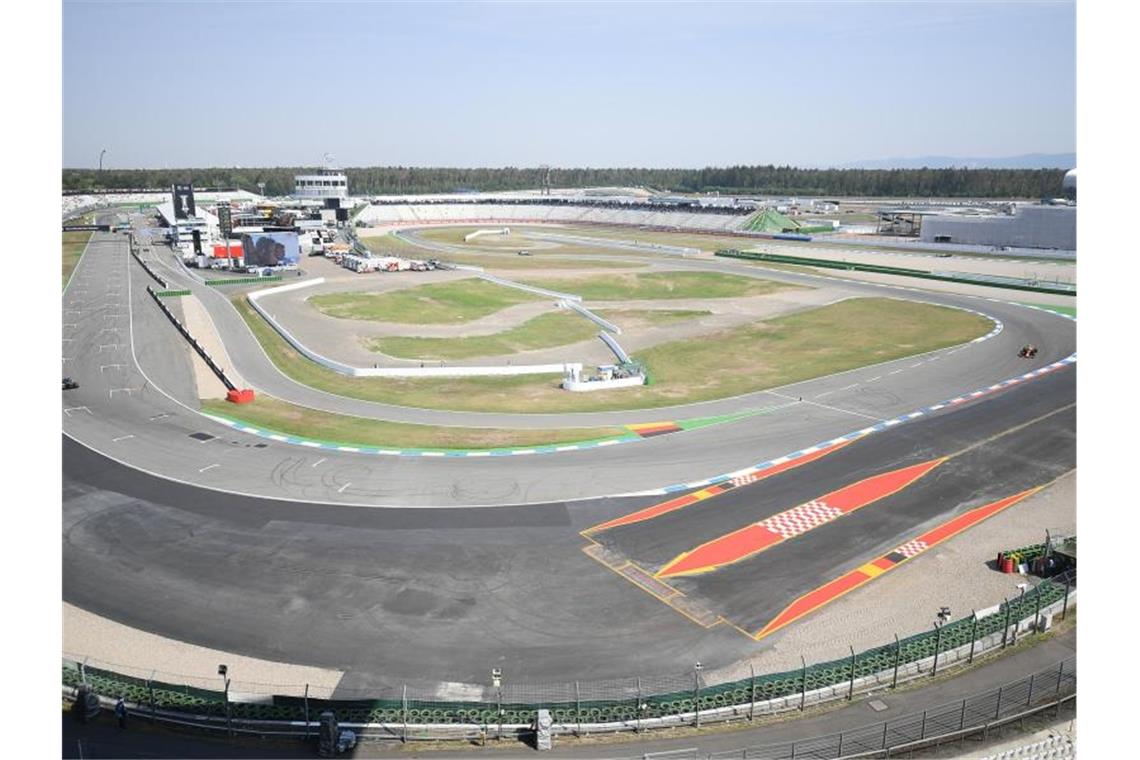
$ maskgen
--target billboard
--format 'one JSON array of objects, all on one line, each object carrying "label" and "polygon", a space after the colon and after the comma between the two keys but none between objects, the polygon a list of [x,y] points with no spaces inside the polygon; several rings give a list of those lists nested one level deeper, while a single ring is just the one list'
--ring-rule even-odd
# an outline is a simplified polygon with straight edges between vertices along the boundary
[{"label": "billboard", "polygon": [[196,216],[196,211],[192,184],[174,184],[172,187],[172,193],[174,213],[176,219],[186,219]]},{"label": "billboard", "polygon": [[242,234],[242,244],[245,267],[274,267],[288,265],[295,265],[299,262],[300,254],[299,240],[296,231]]},{"label": "billboard", "polygon": [[227,204],[219,204],[217,207],[217,215],[219,222],[220,235],[224,238],[229,238],[233,231],[232,214],[231,207]]}]

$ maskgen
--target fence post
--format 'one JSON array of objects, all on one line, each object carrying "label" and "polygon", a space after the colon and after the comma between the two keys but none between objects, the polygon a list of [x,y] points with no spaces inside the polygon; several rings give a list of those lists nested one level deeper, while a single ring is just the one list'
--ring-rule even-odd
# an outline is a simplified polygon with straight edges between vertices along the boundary
[{"label": "fence post", "polygon": [[497,712],[498,726],[496,740],[501,742],[502,736],[503,711],[502,704],[502,692],[501,681],[497,691]]},{"label": "fence post", "polygon": [[1070,588],[1070,580],[1066,577],[1065,588],[1063,606],[1061,619],[1065,620],[1067,613],[1068,600],[1069,596]]},{"label": "fence post", "polygon": [[1058,672],[1055,691],[1055,695],[1059,697],[1062,681],[1064,665],[1064,659],[1059,664]]},{"label": "fence post", "polygon": [[1006,610],[1003,632],[1002,643],[1002,649],[1006,648],[1008,639],[1011,608],[1008,598],[1005,598],[1004,602]]},{"label": "fence post", "polygon": [[81,676],[81,683],[85,685],[87,684],[87,680],[85,667],[86,665],[87,659],[85,656],[84,660],[79,663],[79,669]]},{"label": "fence post", "polygon": [[[750,663],[750,676],[751,680],[750,693],[750,707],[749,720],[754,721],[754,714],[756,698],[755,668],[754,663]],[[1059,691],[1060,677],[1058,680],[1058,693]]]},{"label": "fence post", "polygon": [[304,693],[304,704],[305,728],[305,738],[307,739],[309,735],[310,719],[309,705],[308,700],[309,686],[306,682]]},{"label": "fence post", "polygon": [[1041,593],[1039,587],[1035,589],[1035,612],[1033,626],[1034,633],[1040,633],[1040,609]]},{"label": "fence post", "polygon": [[1003,694],[1004,686],[1000,686],[999,688],[997,704],[995,712],[995,720],[998,720],[1000,718],[1000,714],[1002,698]]},{"label": "fence post", "polygon": [[1026,707],[1028,708],[1032,703],[1032,694],[1034,686],[1035,680],[1035,674],[1031,674],[1027,696]]},{"label": "fence post", "polygon": [[1025,594],[1025,589],[1022,587],[1018,602],[1018,611],[1019,619],[1014,621],[1012,634],[1010,644],[1011,646],[1016,645],[1018,629],[1020,621],[1020,617],[1023,613],[1023,602]]},{"label": "fence post", "polygon": [[580,688],[579,681],[575,681],[575,698],[576,710],[577,736],[581,737],[581,709]]},{"label": "fence post", "polygon": [[406,682],[402,687],[401,713],[402,727],[402,743],[407,743],[407,723],[408,713],[407,690]]},{"label": "fence post", "polygon": [[851,651],[850,669],[849,690],[846,700],[851,701],[853,697],[853,691],[855,675],[856,656],[852,645],[848,645]]},{"label": "fence post", "polygon": [[641,680],[639,675],[637,678],[637,693],[635,709],[636,722],[635,733],[641,733],[641,706],[642,702],[641,691]]},{"label": "fence post", "polygon": [[800,709],[801,713],[805,709],[806,699],[806,661],[802,654],[801,656],[802,667],[801,676],[801,700]]},{"label": "fence post", "polygon": [[935,624],[936,632],[936,645],[931,674],[932,678],[936,675],[942,637],[942,625]]},{"label": "fence post", "polygon": [[883,724],[882,749],[887,750],[888,725],[888,721],[884,721]]},{"label": "fence post", "polygon": [[920,740],[925,739],[925,732],[927,717],[927,712],[924,710],[922,714],[922,720],[920,734]]},{"label": "fence post", "polygon": [[896,644],[894,666],[891,689],[897,688],[897,679],[901,653],[901,647],[897,632],[895,635],[895,640]]},{"label": "fence post", "polygon": [[700,694],[699,671],[695,666],[694,669],[694,699],[695,723],[695,727],[700,728]]},{"label": "fence post", "polygon": [[837,758],[841,758],[843,754],[842,752],[843,744],[843,734],[842,730],[839,734],[838,745],[836,755]]},{"label": "fence post", "polygon": [[156,671],[152,671],[151,677],[147,681],[149,696],[152,723],[156,722],[156,708],[154,694],[153,679]]},{"label": "fence post", "polygon": [[966,708],[968,698],[964,698],[962,702],[962,706],[960,718],[960,722],[959,731],[962,731],[964,728],[964,724]]},{"label": "fence post", "polygon": [[971,645],[967,663],[972,664],[974,656],[977,634],[978,619],[975,610],[972,610],[973,619],[971,631]]}]

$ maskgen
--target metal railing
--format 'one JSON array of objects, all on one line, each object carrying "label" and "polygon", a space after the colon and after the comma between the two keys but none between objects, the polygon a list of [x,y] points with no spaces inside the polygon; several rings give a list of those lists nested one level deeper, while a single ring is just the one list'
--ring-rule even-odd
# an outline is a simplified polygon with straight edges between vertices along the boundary
[{"label": "metal railing", "polygon": [[123,697],[132,711],[155,719],[188,722],[207,728],[227,728],[225,716],[233,718],[229,728],[237,731],[306,734],[314,729],[312,719],[324,710],[335,710],[340,721],[365,737],[409,739],[457,738],[481,735],[513,736],[526,731],[538,707],[550,709],[556,734],[587,734],[743,720],[840,700],[937,673],[956,663],[969,663],[984,652],[1003,649],[1050,624],[1055,614],[1063,619],[1075,595],[1075,573],[1048,580],[1001,605],[922,633],[846,657],[778,673],[752,676],[727,683],[708,683],[696,672],[649,677],[558,683],[503,683],[493,688],[470,683],[453,699],[440,698],[436,684],[404,684],[353,693],[321,691],[304,686],[235,684],[224,694],[214,682],[131,671],[81,658],[64,659],[63,692],[72,693],[83,682],[105,698]]}]

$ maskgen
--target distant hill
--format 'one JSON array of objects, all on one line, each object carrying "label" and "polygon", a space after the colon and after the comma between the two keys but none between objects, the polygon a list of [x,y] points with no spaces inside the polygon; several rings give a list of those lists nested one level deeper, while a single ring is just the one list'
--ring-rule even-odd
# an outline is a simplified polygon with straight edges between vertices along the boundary
[{"label": "distant hill", "polygon": [[892,158],[865,160],[842,164],[834,168],[849,169],[887,169],[958,168],[977,169],[981,168],[1004,169],[1068,169],[1076,167],[1076,153],[1047,154],[1043,153],[1031,153],[1015,156],[982,158],[974,157],[928,156],[905,158]]}]

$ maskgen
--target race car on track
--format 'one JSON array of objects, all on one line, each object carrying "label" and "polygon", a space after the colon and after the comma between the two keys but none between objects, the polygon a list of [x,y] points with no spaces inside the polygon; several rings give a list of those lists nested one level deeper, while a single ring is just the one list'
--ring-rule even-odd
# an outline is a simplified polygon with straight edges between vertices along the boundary
[{"label": "race car on track", "polygon": [[62,390],[69,390],[78,388],[79,384],[70,377],[64,377],[62,380]]}]

